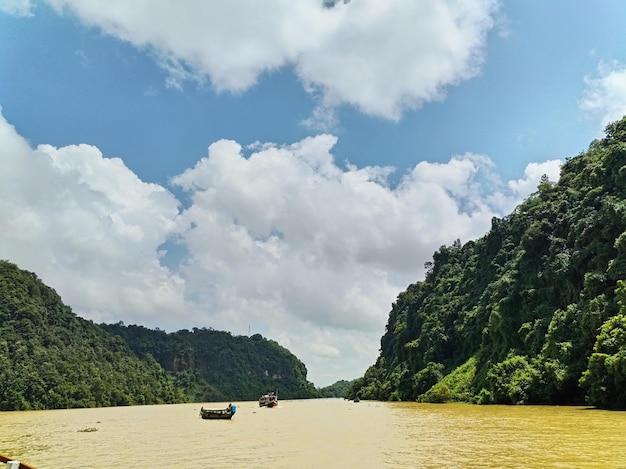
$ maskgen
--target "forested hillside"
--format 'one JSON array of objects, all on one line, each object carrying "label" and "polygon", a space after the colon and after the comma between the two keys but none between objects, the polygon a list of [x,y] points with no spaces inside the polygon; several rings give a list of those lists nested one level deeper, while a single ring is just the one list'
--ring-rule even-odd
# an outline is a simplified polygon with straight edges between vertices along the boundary
[{"label": "forested hillside", "polygon": [[185,397],[154,359],[139,360],[130,350],[122,339],[110,334],[95,324],[78,317],[64,304],[56,292],[42,283],[35,274],[20,269],[12,263],[0,260],[0,410],[19,410],[109,406],[183,402]]},{"label": "forested hillside", "polygon": [[435,252],[424,280],[409,286],[392,306],[377,362],[351,387],[348,396],[385,400],[418,400],[436,402],[455,400],[483,403],[562,404],[588,404],[608,408],[626,408],[626,284],[626,167],[626,118],[607,127],[605,138],[592,142],[588,150],[564,163],[558,184],[543,179],[536,192],[504,219],[493,219],[490,231],[480,239],[462,244],[458,241]]},{"label": "forested hillside", "polygon": [[227,332],[194,328],[193,331],[183,330],[173,333],[156,330],[151,330],[141,326],[126,326],[119,323],[111,325],[100,325],[106,330],[123,338],[132,350],[140,357],[148,359],[154,357],[167,372],[175,377],[177,385],[181,387],[196,401],[219,400],[252,400],[269,391],[278,391],[280,397],[287,399],[317,397],[318,393],[313,384],[306,380],[307,372],[305,365],[290,352],[274,341],[268,340],[257,334],[250,337],[244,336],[233,336]]},{"label": "forested hillside", "polygon": [[260,394],[276,389],[282,398],[299,398],[316,397],[319,392],[306,379],[306,367],[285,348],[258,335],[250,337],[232,337],[229,333],[203,329],[190,332],[185,330],[169,334],[139,326],[99,325],[76,316],[55,291],[42,283],[36,274],[22,270],[8,261],[0,261],[0,410],[16,410],[91,407],[200,401],[257,399]]}]

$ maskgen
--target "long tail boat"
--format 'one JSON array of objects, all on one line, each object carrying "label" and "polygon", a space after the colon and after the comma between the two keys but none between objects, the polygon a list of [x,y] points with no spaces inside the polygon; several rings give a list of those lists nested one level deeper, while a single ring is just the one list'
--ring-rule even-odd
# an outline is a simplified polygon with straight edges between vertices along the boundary
[{"label": "long tail boat", "polygon": [[200,410],[200,417],[203,419],[226,419],[230,420],[236,412],[236,406],[230,405],[224,409],[213,409],[207,408],[206,410],[203,406]]},{"label": "long tail boat", "polygon": [[270,407],[274,407],[278,405],[278,400],[277,393],[273,392],[270,392],[270,393],[263,395],[259,398],[259,406],[262,407],[266,406],[272,408]]}]

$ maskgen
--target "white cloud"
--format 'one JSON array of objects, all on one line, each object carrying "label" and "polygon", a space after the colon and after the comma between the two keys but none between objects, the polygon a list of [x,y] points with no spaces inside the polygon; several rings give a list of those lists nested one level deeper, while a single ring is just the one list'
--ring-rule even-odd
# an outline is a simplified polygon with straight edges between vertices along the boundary
[{"label": "white cloud", "polygon": [[542,176],[546,175],[550,181],[555,182],[559,180],[560,175],[560,171],[562,164],[562,160],[551,160],[540,163],[529,163],[526,167],[524,173],[524,178],[508,182],[508,185],[512,192],[518,197],[524,197],[535,191]]},{"label": "white cloud", "polygon": [[[107,33],[141,48],[150,50],[169,74],[167,86],[180,88],[185,80],[210,80],[216,89],[240,92],[253,86],[261,74],[286,66],[293,67],[307,90],[322,96],[321,108],[333,108],[338,105],[349,104],[368,114],[397,120],[405,110],[418,107],[425,102],[442,99],[447,88],[476,75],[482,65],[487,32],[495,26],[498,0],[442,0],[434,2],[360,0],[352,2],[339,2],[332,8],[324,8],[322,0],[273,0],[262,2],[251,0],[216,1],[190,0],[183,3],[173,0],[154,2],[130,2],[123,0],[48,0],[58,11],[71,10],[86,24],[99,27]],[[317,116],[332,116],[330,112],[317,109]]]},{"label": "white cloud", "polygon": [[[172,181],[190,193],[191,205],[180,217],[189,228],[182,236],[190,252],[190,263],[183,267],[186,278],[204,279],[200,282],[187,282],[188,293],[205,301],[208,310],[219,311],[235,304],[228,316],[231,325],[237,321],[242,332],[250,322],[274,337],[289,337],[289,348],[308,364],[319,362],[325,353],[335,350],[344,361],[353,353],[346,346],[366,337],[370,352],[368,365],[373,363],[391,304],[399,293],[421,276],[424,263],[441,244],[476,238],[487,231],[494,215],[501,215],[535,189],[544,170],[530,169],[511,191],[491,172],[492,162],[484,155],[467,154],[455,156],[446,164],[421,162],[394,189],[386,182],[391,168],[372,167],[340,169],[335,163],[331,152],[337,138],[330,135],[319,135],[288,146],[260,145],[247,157],[237,142],[222,140],[210,146],[208,156]],[[310,331],[333,331],[329,336],[318,334],[313,343],[306,341]],[[313,370],[315,377],[330,365],[327,360]]]},{"label": "white cloud", "polygon": [[[492,216],[503,216],[509,206],[534,191],[543,173],[553,176],[554,162],[529,166],[523,179],[505,185],[492,174],[493,163],[484,155],[467,154],[453,156],[448,163],[418,163],[394,188],[388,181],[392,167],[337,167],[332,152],[337,138],[326,133],[284,146],[267,143],[244,149],[237,142],[222,140],[210,145],[207,156],[171,181],[189,195],[189,204],[181,211],[177,198],[161,186],[143,182],[117,158],[108,158],[92,145],[57,147],[42,144],[33,150],[0,115],[0,257],[38,274],[79,315],[97,321],[135,323],[172,330],[195,327],[211,327],[236,334],[260,333],[281,343],[307,364],[309,379],[322,386],[337,379],[358,377],[374,363],[392,302],[409,284],[422,278],[423,266],[436,249],[459,238],[464,242],[483,235],[489,228]],[[175,240],[186,248],[186,255],[180,262],[165,268],[161,251],[166,240]]]},{"label": "white cloud", "polygon": [[160,315],[165,320],[170,311],[180,310],[184,282],[180,277],[160,265],[158,248],[174,230],[178,211],[177,200],[161,186],[143,183],[118,159],[104,158],[97,148],[88,145],[70,146],[58,149],[48,145],[42,145],[33,150],[0,115],[0,165],[2,169],[0,182],[0,256],[38,274],[43,280],[57,289],[67,303],[96,320],[109,320],[121,314],[130,313],[136,321],[157,325],[153,320]]},{"label": "white cloud", "polygon": [[619,120],[626,115],[626,65],[614,61],[610,63],[601,62],[598,67],[598,76],[594,78],[588,76],[585,77],[586,89],[584,95],[579,104],[582,110],[592,113],[595,116],[600,116],[602,125],[602,130],[610,122]]},{"label": "white cloud", "polygon": [[312,88],[319,88],[323,91],[325,103],[330,106],[345,103],[353,105],[365,113],[397,120],[404,110],[417,108],[423,103],[444,98],[445,88],[477,75],[482,61],[487,31],[493,27],[494,2],[457,1],[423,2],[406,1],[386,2],[371,1],[348,2],[332,10],[338,17],[336,27],[323,32],[315,46],[303,52],[296,65],[300,78]]}]

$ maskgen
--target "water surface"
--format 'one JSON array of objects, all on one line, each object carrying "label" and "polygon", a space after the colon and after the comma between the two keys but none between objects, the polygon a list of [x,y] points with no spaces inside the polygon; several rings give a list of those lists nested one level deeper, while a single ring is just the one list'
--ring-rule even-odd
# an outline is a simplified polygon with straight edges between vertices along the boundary
[{"label": "water surface", "polygon": [[356,403],[339,399],[281,401],[277,408],[259,408],[257,402],[235,402],[238,411],[232,420],[201,420],[198,415],[201,405],[213,407],[224,406],[228,403],[212,403],[20,412],[0,412],[0,453],[24,461],[39,469],[70,469],[139,467],[144,468],[352,468],[531,468],[626,468],[626,413],[602,411],[578,407],[526,406],[480,406],[461,404],[386,403],[367,401]]}]

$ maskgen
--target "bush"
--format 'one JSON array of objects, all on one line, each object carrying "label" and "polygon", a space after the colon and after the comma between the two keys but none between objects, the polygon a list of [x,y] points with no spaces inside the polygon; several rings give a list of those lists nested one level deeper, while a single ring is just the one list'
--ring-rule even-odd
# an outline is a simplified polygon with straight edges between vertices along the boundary
[{"label": "bush", "polygon": [[449,402],[455,400],[455,396],[446,385],[442,383],[438,383],[432,387],[425,393],[418,397],[418,402],[438,403],[442,403]]}]

